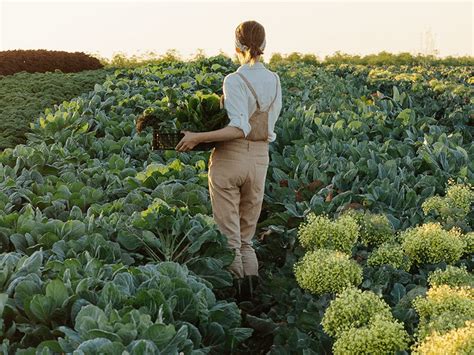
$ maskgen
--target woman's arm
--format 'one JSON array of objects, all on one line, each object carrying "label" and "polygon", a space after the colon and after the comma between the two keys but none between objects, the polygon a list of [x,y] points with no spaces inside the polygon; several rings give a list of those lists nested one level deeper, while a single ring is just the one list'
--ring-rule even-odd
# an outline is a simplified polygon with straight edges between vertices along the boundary
[{"label": "woman's arm", "polygon": [[196,132],[182,131],[185,135],[176,147],[176,150],[181,151],[187,151],[192,149],[198,144],[204,142],[211,142],[226,141],[244,137],[244,132],[240,128],[228,126],[221,129],[212,131],[204,132]]}]

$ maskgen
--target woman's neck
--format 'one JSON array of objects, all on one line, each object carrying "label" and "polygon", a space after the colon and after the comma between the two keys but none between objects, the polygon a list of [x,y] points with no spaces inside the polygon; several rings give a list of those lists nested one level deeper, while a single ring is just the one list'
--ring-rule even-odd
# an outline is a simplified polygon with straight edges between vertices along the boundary
[{"label": "woman's neck", "polygon": [[253,62],[253,63],[252,65],[251,61],[246,62],[242,63],[241,61],[241,65],[249,65],[249,66],[259,63],[261,63],[260,61],[260,57],[257,57]]}]

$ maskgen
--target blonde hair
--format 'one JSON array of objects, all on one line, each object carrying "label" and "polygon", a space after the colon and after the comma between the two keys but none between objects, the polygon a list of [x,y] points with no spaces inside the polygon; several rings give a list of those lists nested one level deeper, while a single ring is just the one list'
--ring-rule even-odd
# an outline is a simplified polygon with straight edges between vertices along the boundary
[{"label": "blonde hair", "polygon": [[247,48],[241,53],[237,54],[240,62],[243,64],[250,63],[251,65],[255,64],[256,60],[259,56],[263,54],[263,51],[261,47],[265,40],[265,30],[263,26],[259,23],[255,21],[245,21],[238,25],[235,31],[236,42],[237,41]]}]

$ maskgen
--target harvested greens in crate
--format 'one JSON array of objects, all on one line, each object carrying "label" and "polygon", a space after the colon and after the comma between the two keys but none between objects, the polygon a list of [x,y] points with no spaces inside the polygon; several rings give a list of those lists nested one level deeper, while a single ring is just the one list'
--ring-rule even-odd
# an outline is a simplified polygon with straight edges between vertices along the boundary
[{"label": "harvested greens in crate", "polygon": [[[137,119],[136,124],[137,131],[140,132],[147,127],[153,127],[153,149],[174,149],[176,145],[184,135],[180,131],[187,130],[195,132],[211,131],[225,127],[229,122],[227,114],[222,104],[222,98],[218,95],[214,93],[205,93],[201,91],[187,94],[170,88],[165,90],[165,96],[160,100],[155,101],[152,106],[148,107]],[[193,150],[209,150],[215,145],[211,142],[198,144]]]}]

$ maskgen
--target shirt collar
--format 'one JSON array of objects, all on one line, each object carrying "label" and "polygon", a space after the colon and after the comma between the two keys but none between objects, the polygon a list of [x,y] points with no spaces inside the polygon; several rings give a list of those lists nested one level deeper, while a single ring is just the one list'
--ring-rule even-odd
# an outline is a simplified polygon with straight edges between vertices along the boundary
[{"label": "shirt collar", "polygon": [[252,65],[246,64],[241,65],[237,70],[238,71],[254,70],[263,69],[265,68],[264,64],[261,62],[256,62],[256,63]]}]

